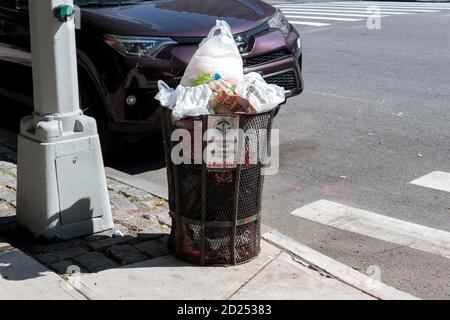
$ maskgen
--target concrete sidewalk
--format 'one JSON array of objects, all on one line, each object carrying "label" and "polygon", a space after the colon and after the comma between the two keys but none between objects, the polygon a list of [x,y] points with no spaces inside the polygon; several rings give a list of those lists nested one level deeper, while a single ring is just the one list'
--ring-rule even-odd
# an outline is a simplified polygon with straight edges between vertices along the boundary
[{"label": "concrete sidewalk", "polygon": [[83,296],[62,278],[19,250],[0,242],[0,301],[5,300],[86,300]]},{"label": "concrete sidewalk", "polygon": [[71,276],[66,279],[60,277],[17,249],[8,250],[0,253],[0,300],[31,299],[139,299],[154,299],[173,300],[192,299],[196,300],[217,299],[278,299],[282,300],[301,299],[374,299],[372,297],[335,279],[322,275],[318,272],[307,268],[294,261],[290,255],[264,241],[262,255],[248,264],[230,268],[199,267],[188,265],[168,256],[150,260],[120,268],[107,270],[97,273]]},{"label": "concrete sidewalk", "polygon": [[[288,250],[300,244],[294,242],[282,249],[263,240],[262,245],[262,254],[250,263],[233,267],[198,267],[181,262],[169,255],[117,268],[113,268],[94,273],[77,273],[73,275],[58,275],[22,252],[5,243],[0,243],[0,300],[19,300],[23,299],[40,300],[162,300],[330,300],[416,299],[415,297],[385,285],[336,262],[330,269],[340,269],[339,274],[351,282],[356,278],[356,287],[337,279],[321,267],[308,263]],[[330,259],[308,248],[307,259]],[[264,237],[273,239],[273,233],[266,233]],[[321,265],[326,267],[326,262]]]},{"label": "concrete sidewalk", "polygon": [[[70,299],[82,300],[87,299],[166,299],[171,300],[192,299],[196,300],[213,299],[266,299],[273,300],[316,299],[350,299],[354,300],[369,299],[414,299],[414,297],[382,284],[374,284],[374,280],[355,271],[344,269],[342,274],[351,278],[353,273],[357,273],[357,287],[338,280],[325,270],[313,264],[305,264],[301,259],[285,249],[281,249],[263,240],[262,245],[262,253],[258,258],[247,264],[234,267],[198,267],[181,262],[168,255],[120,267],[111,267],[96,273],[79,273],[72,275],[57,274],[24,253],[6,243],[0,243],[0,300],[33,299],[53,300]],[[269,233],[264,237],[270,237]],[[339,267],[339,262],[335,266]]]},{"label": "concrete sidewalk", "polygon": [[81,276],[81,293],[91,299],[152,299],[175,300],[192,299],[196,300],[217,299],[223,300],[236,299],[278,299],[282,300],[293,299],[366,299],[372,298],[362,292],[334,279],[328,278],[304,267],[293,261],[292,257],[271,245],[263,243],[263,252],[257,259],[245,265],[225,268],[220,267],[197,267],[180,262],[170,256],[144,262],[119,269],[114,269],[95,274]]}]

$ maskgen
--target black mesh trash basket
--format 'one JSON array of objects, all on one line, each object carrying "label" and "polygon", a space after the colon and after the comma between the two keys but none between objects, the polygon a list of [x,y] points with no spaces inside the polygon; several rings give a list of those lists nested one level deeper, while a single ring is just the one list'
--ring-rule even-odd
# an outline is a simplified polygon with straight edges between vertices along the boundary
[{"label": "black mesh trash basket", "polygon": [[[196,264],[221,266],[242,264],[251,260],[259,255],[260,251],[261,229],[261,196],[263,187],[264,177],[261,173],[264,167],[261,159],[248,161],[247,156],[251,150],[256,151],[261,140],[249,139],[244,135],[239,135],[238,150],[244,161],[237,161],[236,165],[231,168],[211,168],[202,156],[201,164],[187,163],[175,164],[171,157],[174,147],[181,142],[172,140],[173,131],[180,128],[180,124],[173,121],[171,110],[161,107],[162,128],[165,150],[169,190],[169,203],[172,220],[172,229],[169,241],[169,248],[174,255],[181,260]],[[265,153],[270,155],[270,133],[273,119],[278,111],[278,108],[270,112],[252,115],[242,114],[238,116],[239,128],[246,132],[253,130],[259,132],[262,128],[265,133],[264,141],[267,141]],[[193,134],[193,127],[200,126],[202,134],[207,130],[210,116],[202,116],[183,122],[182,127],[189,130]],[[206,142],[202,142],[203,150],[206,146]]]}]

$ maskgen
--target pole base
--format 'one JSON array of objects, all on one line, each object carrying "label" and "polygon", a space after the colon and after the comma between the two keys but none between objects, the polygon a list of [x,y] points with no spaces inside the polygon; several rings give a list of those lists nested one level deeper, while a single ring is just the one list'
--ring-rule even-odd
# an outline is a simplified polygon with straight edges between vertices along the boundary
[{"label": "pole base", "polygon": [[100,144],[94,119],[82,115],[76,117],[73,122],[73,131],[60,130],[63,126],[60,119],[37,122],[34,117],[23,118],[18,143],[17,219],[19,224],[30,231],[36,236],[45,238],[66,240],[102,232],[113,228],[113,223]]}]

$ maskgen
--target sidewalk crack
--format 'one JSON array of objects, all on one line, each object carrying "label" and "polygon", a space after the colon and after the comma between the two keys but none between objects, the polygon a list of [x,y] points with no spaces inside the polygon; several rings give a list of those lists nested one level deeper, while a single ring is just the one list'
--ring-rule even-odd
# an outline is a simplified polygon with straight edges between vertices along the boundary
[{"label": "sidewalk crack", "polygon": [[283,251],[280,251],[277,255],[273,257],[259,270],[251,277],[246,281],[236,290],[229,296],[224,300],[229,300],[235,295],[244,287],[255,278],[263,271],[274,261],[279,257],[282,255]]}]

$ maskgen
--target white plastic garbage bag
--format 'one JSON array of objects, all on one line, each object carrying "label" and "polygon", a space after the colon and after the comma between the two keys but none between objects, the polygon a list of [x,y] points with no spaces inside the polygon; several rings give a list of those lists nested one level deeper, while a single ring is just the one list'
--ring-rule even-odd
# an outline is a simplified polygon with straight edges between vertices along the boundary
[{"label": "white plastic garbage bag", "polygon": [[186,87],[179,85],[176,90],[170,88],[167,84],[162,81],[158,81],[159,92],[154,99],[159,100],[161,105],[172,110],[172,113],[174,120],[179,120],[188,116],[195,116],[211,114],[215,112],[209,107],[209,102],[211,101],[213,94],[212,90],[206,85],[202,85],[195,87]]},{"label": "white plastic garbage bag", "polygon": [[240,96],[248,100],[256,111],[256,113],[264,113],[272,110],[281,104],[286,100],[285,90],[277,85],[267,84],[260,74],[253,72],[244,76],[244,80],[238,83],[235,88],[235,93]]},{"label": "white plastic garbage bag", "polygon": [[220,74],[223,79],[226,79],[234,85],[243,80],[243,61],[229,26],[225,21],[218,20],[216,25],[210,32],[207,38],[202,41],[198,49],[192,58],[181,81],[181,85],[185,87],[193,87],[198,77],[204,74]]}]

